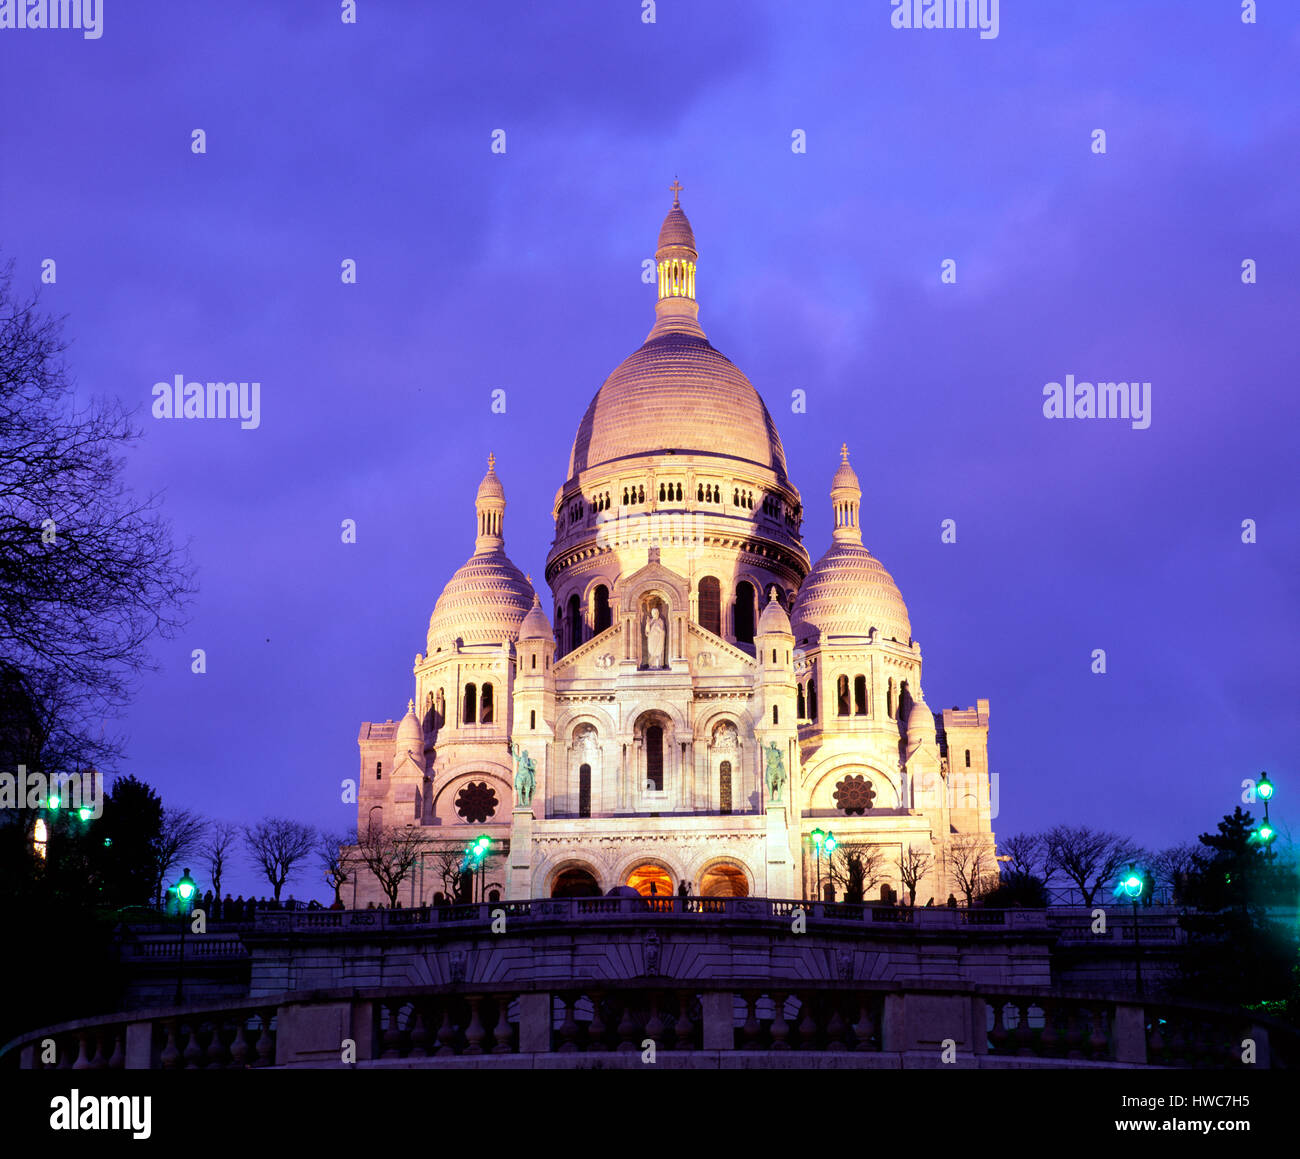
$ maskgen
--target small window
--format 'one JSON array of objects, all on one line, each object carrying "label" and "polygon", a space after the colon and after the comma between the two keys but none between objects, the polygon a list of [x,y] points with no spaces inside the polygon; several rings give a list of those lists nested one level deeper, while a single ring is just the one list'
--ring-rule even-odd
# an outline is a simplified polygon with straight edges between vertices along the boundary
[{"label": "small window", "polygon": [[480,723],[492,723],[494,719],[494,705],[493,684],[485,683],[482,687],[481,694],[480,717]]},{"label": "small window", "polygon": [[777,650],[773,647],[771,655],[771,661],[774,666],[777,662]]},{"label": "small window", "polygon": [[818,716],[817,697],[815,680],[810,678],[808,684],[808,715],[810,720],[816,720]]},{"label": "small window", "polygon": [[849,683],[847,675],[840,675],[837,680],[837,715],[846,716],[850,715]]},{"label": "small window", "polygon": [[867,691],[866,676],[859,675],[854,678],[854,709],[855,715],[865,715],[867,711]]},{"label": "small window", "polygon": [[535,653],[531,657],[531,667],[534,671],[536,668],[536,661],[537,657]]},{"label": "small window", "polygon": [[535,710],[530,710],[530,725],[529,723],[530,730],[536,728],[536,715]]},{"label": "small window", "polygon": [[779,717],[778,706],[774,704],[772,710],[773,725],[779,724]]},{"label": "small window", "polygon": [[589,764],[584,763],[579,768],[579,791],[578,814],[580,818],[589,818],[591,814],[591,769]]},{"label": "small window", "polygon": [[805,690],[804,685],[801,683],[797,685],[797,719],[806,719],[807,715],[806,709]]},{"label": "small window", "polygon": [[465,686],[463,702],[462,724],[475,724],[477,713],[477,692],[475,684],[470,683]]},{"label": "small window", "polygon": [[382,778],[382,762],[377,762],[376,766],[375,779],[380,781]]},{"label": "small window", "polygon": [[971,754],[969,749],[965,749],[965,767],[971,767]]},{"label": "small window", "polygon": [[723,760],[719,767],[719,810],[721,814],[728,815],[732,813],[732,766],[730,761]]}]

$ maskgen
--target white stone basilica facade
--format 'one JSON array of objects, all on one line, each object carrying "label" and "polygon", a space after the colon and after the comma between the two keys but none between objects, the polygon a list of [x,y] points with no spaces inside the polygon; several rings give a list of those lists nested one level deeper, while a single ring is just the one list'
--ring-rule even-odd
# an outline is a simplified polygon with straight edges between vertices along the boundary
[{"label": "white stone basilica facade", "polygon": [[[495,842],[481,879],[487,899],[601,894],[629,884],[643,893],[675,893],[684,880],[692,895],[791,898],[854,894],[851,858],[873,852],[866,899],[879,899],[882,884],[904,895],[900,865],[911,849],[929,863],[916,893],[918,905],[962,895],[953,867],[954,847],[983,846],[986,871],[993,872],[986,699],[965,710],[932,711],[922,693],[922,657],[902,596],[884,565],[862,544],[859,483],[844,448],[831,482],[833,541],[814,564],[801,538],[802,498],[789,476],[777,425],[743,372],[710,345],[697,319],[695,237],[676,196],[659,234],[657,317],[643,344],[609,375],[579,422],[565,481],[556,494],[545,600],[505,553],[505,490],[491,460],[477,494],[475,551],[438,598],[414,672],[414,695],[402,720],[361,726],[358,828],[421,825],[435,847],[461,848],[483,833]],[[444,881],[424,863],[399,891],[403,906],[435,901]],[[360,905],[384,898],[364,869],[354,895]],[[841,848],[819,857],[812,833],[832,832]]]}]

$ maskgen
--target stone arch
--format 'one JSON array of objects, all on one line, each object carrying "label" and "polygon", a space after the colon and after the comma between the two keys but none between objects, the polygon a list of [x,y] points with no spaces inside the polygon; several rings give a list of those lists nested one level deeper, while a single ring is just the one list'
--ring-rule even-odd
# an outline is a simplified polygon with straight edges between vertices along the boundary
[{"label": "stone arch", "polygon": [[[755,893],[754,879],[741,858],[722,855],[712,857],[697,870],[699,877],[692,879],[692,892],[703,897],[748,897]],[[733,878],[730,889],[723,888],[727,878]],[[726,873],[728,869],[735,873]]]},{"label": "stone arch", "polygon": [[674,893],[683,876],[678,866],[670,860],[659,854],[634,853],[626,856],[617,863],[617,868],[613,876],[613,885],[627,884],[634,871],[641,866],[653,866],[661,869],[671,883],[670,896]]},{"label": "stone arch", "polygon": [[843,816],[835,799],[836,784],[850,775],[861,775],[870,782],[875,795],[866,817],[880,810],[899,807],[901,798],[898,780],[876,767],[857,759],[841,755],[832,759],[804,780],[808,790],[806,797],[806,811],[822,814]]},{"label": "stone arch", "polygon": [[605,629],[597,627],[597,589],[605,587],[608,617],[607,627],[613,625],[615,610],[615,583],[613,578],[597,572],[588,578],[581,592],[581,603],[584,621],[590,628],[590,634],[594,636]]},{"label": "stone arch", "polygon": [[565,857],[547,870],[544,881],[544,896],[582,896],[573,894],[555,894],[555,890],[566,874],[575,872],[585,874],[591,879],[598,893],[591,896],[603,895],[608,887],[603,883],[600,868],[590,861],[579,857]]},{"label": "stone arch", "polygon": [[[476,825],[509,825],[514,800],[513,787],[513,774],[500,765],[484,763],[473,767],[462,767],[444,776],[432,799],[432,813],[435,825],[446,828]],[[458,792],[470,782],[481,783],[486,782],[494,790],[497,801],[495,811],[485,822],[469,822],[458,813],[455,802]]]}]

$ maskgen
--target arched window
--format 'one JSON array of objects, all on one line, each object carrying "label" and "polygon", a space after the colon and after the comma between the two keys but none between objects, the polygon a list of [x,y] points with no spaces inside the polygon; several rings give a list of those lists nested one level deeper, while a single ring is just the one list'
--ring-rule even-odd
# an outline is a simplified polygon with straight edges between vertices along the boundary
[{"label": "arched window", "polygon": [[772,723],[775,725],[779,724],[779,706],[774,704],[772,708]]},{"label": "arched window", "polygon": [[569,651],[573,651],[581,645],[583,624],[582,623],[580,598],[576,593],[568,600],[569,636]]},{"label": "arched window", "polygon": [[591,814],[591,766],[585,763],[580,766],[579,773],[579,786],[578,815],[582,818],[589,818]]},{"label": "arched window", "polygon": [[894,681],[892,677],[888,679],[887,692],[887,714],[890,719],[894,719],[895,715],[894,700]]},{"label": "arched window", "polygon": [[481,690],[480,717],[480,723],[492,723],[494,716],[494,704],[493,685],[489,683],[484,683]]},{"label": "arched window", "polygon": [[721,814],[728,815],[732,813],[732,766],[730,760],[725,760],[720,763],[719,770],[719,810]]},{"label": "arched window", "polygon": [[464,694],[462,720],[462,724],[472,724],[476,722],[477,714],[476,684],[470,683],[465,686]]},{"label": "arched window", "polygon": [[377,762],[376,765],[375,780],[382,780],[382,762]]},{"label": "arched window", "polygon": [[660,502],[664,502],[666,499],[666,491],[664,483],[659,483],[659,493],[658,497]]},{"label": "arched window", "polygon": [[664,787],[663,730],[659,725],[650,725],[645,730],[646,776],[648,785],[656,791],[662,791]]},{"label": "arched window", "polygon": [[697,502],[704,502],[704,488],[702,484],[697,486]]},{"label": "arched window", "polygon": [[530,729],[535,729],[536,725],[535,719],[536,715],[535,710],[530,710],[530,721],[529,725]]},{"label": "arched window", "polygon": [[912,702],[912,699],[907,680],[903,680],[900,686],[897,705],[898,718],[906,723]]},{"label": "arched window", "polygon": [[865,675],[857,675],[854,679],[854,709],[855,715],[865,715],[867,711],[867,684]]},{"label": "arched window", "polygon": [[846,716],[850,715],[849,683],[847,675],[840,675],[837,680],[837,715]]},{"label": "arched window", "polygon": [[806,710],[805,691],[803,683],[797,684],[797,719],[806,719],[807,714]]},{"label": "arched window", "polygon": [[747,581],[743,581],[736,586],[736,598],[733,621],[735,638],[738,643],[752,643],[754,639],[755,617],[755,596],[753,586]]},{"label": "arched window", "polygon": [[645,500],[645,495],[644,486],[639,487],[639,497],[638,501],[643,503]]},{"label": "arched window", "polygon": [[623,504],[628,505],[629,500],[628,493],[628,489],[624,487],[623,492]]},{"label": "arched window", "polygon": [[733,488],[733,506],[740,506],[740,494],[738,489]]},{"label": "arched window", "polygon": [[698,582],[698,612],[700,626],[716,635],[721,635],[721,587],[718,579],[707,575]]},{"label": "arched window", "polygon": [[815,683],[815,679],[810,677],[808,684],[808,715],[810,720],[816,720],[818,716],[816,687]]},{"label": "arched window", "polygon": [[971,754],[969,749],[965,749],[965,767],[971,767]]},{"label": "arched window", "polygon": [[602,584],[595,588],[593,594],[593,618],[594,632],[599,633],[609,628],[612,623],[612,613],[610,604],[608,588]]},{"label": "arched window", "polygon": [[683,501],[683,491],[682,486],[679,482],[676,486],[676,501]]},{"label": "arched window", "polygon": [[537,657],[535,653],[531,655],[531,667],[534,671],[536,668],[536,661]]},{"label": "arched window", "polygon": [[773,665],[777,664],[777,649],[773,648],[771,651],[771,661]]}]

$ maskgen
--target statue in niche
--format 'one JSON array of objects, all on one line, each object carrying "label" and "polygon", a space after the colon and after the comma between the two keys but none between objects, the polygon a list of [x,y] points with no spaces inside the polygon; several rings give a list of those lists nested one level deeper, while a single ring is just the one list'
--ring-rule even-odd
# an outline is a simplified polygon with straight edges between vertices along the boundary
[{"label": "statue in niche", "polygon": [[786,781],[786,774],[782,753],[775,742],[770,742],[766,747],[766,775],[772,803],[780,803],[780,793]]},{"label": "statue in niche", "polygon": [[531,807],[532,797],[536,787],[535,766],[527,751],[522,749],[518,742],[512,742],[511,751],[516,763],[516,769],[514,781],[514,788],[517,806],[526,808]]},{"label": "statue in niche", "polygon": [[646,643],[646,667],[655,669],[665,667],[666,625],[661,615],[659,604],[650,607],[643,629]]}]

